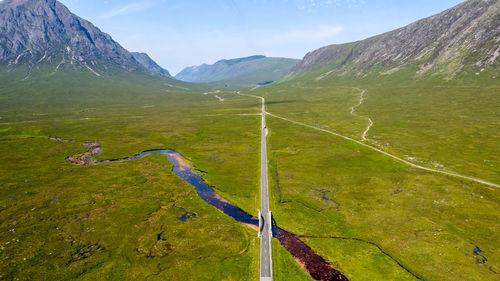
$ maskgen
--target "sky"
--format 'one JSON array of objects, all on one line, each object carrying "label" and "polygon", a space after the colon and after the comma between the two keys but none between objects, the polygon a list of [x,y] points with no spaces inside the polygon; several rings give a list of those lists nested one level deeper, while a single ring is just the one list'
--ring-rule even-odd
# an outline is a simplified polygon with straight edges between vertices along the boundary
[{"label": "sky", "polygon": [[306,53],[326,45],[345,43],[360,40],[399,28],[415,21],[435,14],[459,4],[462,0],[420,0],[416,1],[402,0],[59,0],[75,14],[90,21],[128,50],[148,53],[157,63],[175,75],[185,67],[205,63],[211,64],[221,59],[227,59],[257,55],[276,57],[302,58]]}]

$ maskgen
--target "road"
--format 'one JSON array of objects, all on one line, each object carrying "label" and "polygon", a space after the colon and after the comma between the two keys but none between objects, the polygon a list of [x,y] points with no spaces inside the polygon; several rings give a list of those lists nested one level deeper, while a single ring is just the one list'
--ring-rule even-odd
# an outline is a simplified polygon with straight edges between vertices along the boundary
[{"label": "road", "polygon": [[259,219],[260,254],[259,261],[260,266],[259,273],[260,281],[273,281],[272,253],[271,241],[272,237],[272,223],[271,212],[269,208],[268,174],[267,157],[267,137],[266,116],[265,99],[259,96],[247,94],[241,94],[241,92],[237,92],[238,95],[244,96],[248,96],[260,99],[262,103],[261,120],[261,197]]},{"label": "road", "polygon": [[265,98],[259,97],[262,101],[262,115],[261,138],[261,195],[260,223],[261,227],[260,232],[260,281],[272,281],[272,250],[271,246],[272,232],[271,213],[269,207],[268,177],[267,156],[267,141],[266,143],[267,136],[266,119]]}]

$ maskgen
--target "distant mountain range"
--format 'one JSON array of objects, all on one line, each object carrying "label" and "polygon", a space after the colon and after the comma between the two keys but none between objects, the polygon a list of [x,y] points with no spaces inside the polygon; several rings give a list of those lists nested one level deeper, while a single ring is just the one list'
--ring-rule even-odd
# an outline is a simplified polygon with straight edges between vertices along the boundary
[{"label": "distant mountain range", "polygon": [[[161,67],[145,53],[129,52],[107,34],[101,31],[91,23],[71,13],[68,8],[56,0],[2,0],[0,4],[0,67],[7,71],[26,70],[28,79],[33,71],[41,70],[54,72],[68,70],[78,70],[89,71],[97,76],[102,76],[117,70],[121,71],[160,75],[164,77],[171,77],[169,72]],[[206,83],[216,82],[216,84],[243,87],[269,83],[285,75],[299,60],[280,58],[267,58],[263,56],[254,56],[245,58],[219,61],[213,65],[205,65],[187,68],[177,75],[177,79],[189,82]]]},{"label": "distant mountain range", "polygon": [[434,16],[421,20],[399,29],[361,41],[344,44],[327,46],[309,53],[291,70],[291,74],[295,74],[320,69],[341,75],[352,73],[358,74],[377,70],[391,73],[408,66],[416,68],[417,74],[432,73],[440,74],[448,77],[452,77],[466,66],[486,67],[497,63],[497,59],[500,54],[500,0],[470,0]]},{"label": "distant mountain range", "polygon": [[235,87],[249,87],[272,82],[279,79],[285,75],[300,60],[285,58],[273,58],[262,56],[252,56],[248,57],[226,60],[221,60],[212,65],[203,64],[198,66],[187,67],[174,77],[185,82],[206,83],[212,83],[220,85],[225,85]]},{"label": "distant mountain range", "polygon": [[[263,56],[255,56],[219,61],[212,65],[205,64],[186,68],[174,77],[185,82],[210,83],[218,86],[241,87],[249,87],[266,84],[280,79],[288,73],[288,77],[311,71],[324,71],[330,75],[361,74],[370,72],[393,73],[405,68],[413,68],[417,74],[438,74],[450,78],[465,68],[471,66],[481,69],[498,64],[500,53],[500,0],[470,0],[434,16],[421,20],[399,29],[361,41],[344,44],[327,46],[309,53],[301,61],[287,58],[270,58]],[[113,70],[159,75],[165,77],[170,77],[169,72],[161,67],[146,54],[129,52],[105,33],[101,31],[91,23],[73,14],[62,4],[55,0],[2,0],[0,4],[0,69],[7,71],[26,69],[28,78],[32,70],[47,69],[54,71],[73,69],[88,71],[100,77]]]},{"label": "distant mountain range", "polygon": [[169,76],[168,72],[160,67],[144,54],[132,54],[115,41],[107,34],[102,32],[91,23],[73,14],[62,4],[55,0],[2,0],[0,4],[0,64],[5,65],[10,71],[21,66],[27,66],[29,72],[41,68],[48,67],[54,71],[66,69],[85,69],[98,76],[110,70],[115,69],[130,72],[136,71],[141,72],[151,72]]}]

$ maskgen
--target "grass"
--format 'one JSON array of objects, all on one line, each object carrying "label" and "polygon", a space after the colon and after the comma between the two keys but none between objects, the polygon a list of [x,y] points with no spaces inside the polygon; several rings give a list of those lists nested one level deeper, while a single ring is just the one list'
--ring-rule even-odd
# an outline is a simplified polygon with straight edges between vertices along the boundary
[{"label": "grass", "polygon": [[375,246],[354,240],[332,239],[305,239],[304,241],[320,254],[334,257],[331,263],[337,268],[344,272],[349,279],[353,281],[360,280],[416,280],[413,276],[397,265],[395,261],[385,255]]},{"label": "grass", "polygon": [[[258,278],[258,240],[256,232],[236,222],[200,199],[194,189],[171,172],[171,165],[165,157],[155,155],[133,161],[95,166],[76,166],[65,161],[66,157],[85,150],[80,142],[97,140],[101,142],[103,152],[97,159],[111,159],[131,156],[148,149],[167,148],[176,150],[192,161],[196,168],[204,171],[205,180],[214,186],[220,195],[256,216],[258,207],[259,122],[256,116],[237,115],[255,111],[254,102],[241,99],[222,103],[195,90],[174,92],[159,83],[150,87],[122,85],[115,89],[97,85],[86,92],[78,86],[65,88],[67,97],[60,100],[61,87],[39,88],[48,93],[42,98],[29,95],[39,90],[34,82],[14,97],[15,91],[4,84],[0,128],[1,165],[0,180],[0,279],[11,280],[137,280],[254,280]],[[183,213],[174,204],[198,215],[184,223],[176,219]],[[49,135],[79,141],[74,143],[65,143],[49,140]],[[109,91],[109,97],[99,97],[100,91]],[[77,77],[62,75],[55,80]],[[124,94],[120,87],[128,88]],[[79,252],[89,258],[83,259]]]},{"label": "grass", "polygon": [[292,255],[275,239],[272,240],[273,260],[273,280],[280,281],[294,280],[295,281],[311,281],[313,280],[297,263]]},{"label": "grass", "polygon": [[[278,174],[282,196],[280,200],[276,177],[271,180],[271,208],[279,225],[297,234],[315,237],[337,237],[361,239],[368,244],[373,243],[416,275],[426,280],[486,280],[495,276],[489,267],[498,268],[497,251],[498,243],[495,233],[499,230],[497,210],[500,198],[498,191],[478,184],[425,172],[410,168],[391,159],[360,146],[332,136],[290,124],[282,120],[270,119],[267,124],[270,129],[270,148],[271,166],[278,165]],[[473,252],[475,245],[488,250],[488,265],[478,264]],[[337,254],[322,249],[331,262],[337,261]],[[393,262],[391,270],[395,271],[399,268]],[[352,266],[365,266],[353,261]]]},{"label": "grass", "polygon": [[396,155],[426,166],[446,170],[496,183],[500,183],[499,162],[493,155],[499,155],[500,151],[497,144],[500,140],[497,110],[498,104],[496,94],[499,88],[494,78],[496,72],[483,71],[479,77],[474,74],[475,70],[469,70],[470,74],[457,77],[450,81],[434,78],[416,76],[412,70],[401,70],[392,75],[383,76],[373,75],[365,78],[339,77],[331,75],[317,81],[316,77],[327,71],[319,72],[270,88],[255,91],[268,97],[268,110],[275,114],[337,132],[356,139],[361,139],[361,135],[368,125],[368,119],[350,115],[351,107],[358,104],[361,88],[366,90],[364,103],[355,110],[361,116],[370,117],[375,124],[368,133],[369,143]]},{"label": "grass", "polygon": [[[4,200],[2,205],[2,253],[0,270],[4,279],[36,280],[59,279],[98,279],[119,280],[139,278],[144,279],[157,274],[159,278],[196,280],[197,276],[205,276],[208,268],[214,279],[236,280],[250,278],[256,249],[253,239],[254,233],[243,226],[239,225],[199,199],[193,189],[169,171],[171,164],[163,157],[155,156],[121,164],[87,167],[73,166],[63,161],[69,146],[45,140],[27,140],[20,142],[10,142],[7,148],[18,155],[3,156],[2,161],[10,163],[2,167],[6,170],[17,169],[17,173],[9,172],[9,178],[2,177],[2,184],[8,189],[10,201]],[[181,212],[171,206],[175,204],[199,215],[185,223],[178,221]],[[93,255],[83,260],[76,254],[78,250],[84,250],[93,245]],[[245,268],[240,272],[227,273],[230,268]],[[157,241],[157,235],[163,231],[164,241]],[[184,277],[185,267],[189,268],[191,274]],[[217,266],[206,264],[211,260]],[[32,146],[39,149],[25,149]]]},{"label": "grass", "polygon": [[[100,141],[103,151],[98,160],[122,158],[150,149],[174,149],[189,159],[221,196],[253,215],[257,215],[259,206],[260,127],[260,100],[227,92],[218,93],[224,103],[187,84],[169,86],[171,82],[118,75],[100,79],[75,73],[35,74],[22,84],[18,81],[25,76],[15,73],[0,74],[0,149],[0,279],[13,280],[93,280],[97,279],[118,280],[144,279],[157,280],[252,280],[258,279],[258,240],[254,231],[237,223],[197,197],[194,189],[172,174],[170,163],[159,154],[132,161],[98,166],[74,166],[65,161],[66,157],[83,151],[82,141]],[[267,120],[271,208],[279,226],[301,236],[303,240],[351,280],[428,280],[495,280],[500,269],[499,215],[500,191],[478,183],[416,169],[351,141],[269,116]],[[367,135],[369,144],[421,165],[455,172],[498,183],[498,119],[495,112],[497,86],[485,70],[479,77],[464,74],[449,81],[415,75],[407,68],[381,76],[316,78],[326,72],[315,72],[252,92],[266,97],[268,111],[298,121],[334,131],[359,140],[367,125],[367,119],[350,114],[350,109],[359,102],[360,89],[366,89],[366,101],[355,110],[358,115],[369,117],[376,123]],[[276,280],[311,280],[277,241],[273,241],[274,273]],[[174,204],[198,215],[184,224],[176,219],[183,213]],[[80,142],[63,143],[48,140],[51,135]],[[479,247],[488,261],[474,254],[475,247]],[[90,256],[82,260],[78,253]]]},{"label": "grass", "polygon": [[[304,241],[353,280],[399,280],[416,279],[412,274],[424,280],[495,280],[500,265],[497,234],[500,229],[498,213],[500,198],[499,190],[485,185],[416,169],[353,142],[329,134],[268,116],[271,196],[271,208],[279,226],[304,237]],[[403,70],[391,75],[355,79],[327,77],[317,81],[318,73],[254,91],[258,95],[266,96],[269,112],[311,125],[331,130],[359,140],[367,125],[367,119],[350,115],[350,109],[359,102],[359,88],[367,89],[366,100],[355,112],[362,116],[369,116],[375,123],[368,135],[368,143],[403,158],[410,156],[418,164],[480,178],[498,183],[499,171],[495,161],[482,161],[498,155],[498,119],[494,113],[496,85],[486,78],[479,82],[465,76],[448,82],[430,78],[420,81]],[[488,260],[485,264],[474,252],[476,246],[483,250]]]}]

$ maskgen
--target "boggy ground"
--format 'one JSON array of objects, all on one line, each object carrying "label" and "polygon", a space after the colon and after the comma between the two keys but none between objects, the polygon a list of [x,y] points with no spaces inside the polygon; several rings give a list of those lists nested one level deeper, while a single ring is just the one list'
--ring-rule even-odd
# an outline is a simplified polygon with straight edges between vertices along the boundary
[{"label": "boggy ground", "polygon": [[[73,166],[64,160],[67,149],[53,142],[48,143],[40,139],[30,139],[7,146],[11,152],[18,152],[18,156],[5,159],[14,162],[17,172],[9,172],[12,178],[2,180],[10,190],[10,199],[5,200],[2,209],[2,254],[0,258],[0,271],[4,279],[17,278],[21,280],[73,279],[148,280],[172,279],[199,280],[200,276],[216,279],[226,275],[230,280],[251,279],[255,256],[259,253],[254,232],[235,224],[199,200],[191,187],[170,174],[168,161],[154,156],[120,164],[116,167]],[[182,222],[177,219],[184,213],[173,205],[180,206],[199,215],[195,218]],[[15,150],[18,145],[29,147],[35,145],[40,151],[26,158],[26,149]],[[45,163],[45,168],[38,173],[37,163]]]},{"label": "boggy ground", "polygon": [[[65,161],[68,157],[82,152],[81,144],[73,141],[65,142],[48,139],[55,136],[65,140],[84,140],[94,143],[99,141],[104,151],[95,160],[118,159],[141,152],[145,148],[174,148],[188,157],[201,169],[207,172],[203,177],[212,185],[217,186],[221,195],[256,215],[258,207],[259,116],[237,114],[254,113],[254,103],[243,100],[223,103],[195,92],[162,92],[144,93],[141,99],[122,98],[119,103],[89,96],[60,97],[55,102],[66,106],[44,107],[45,102],[20,94],[15,101],[23,100],[23,107],[2,107],[0,125],[0,199],[0,280],[45,280],[52,279],[75,280],[254,280],[258,278],[258,240],[256,232],[235,222],[197,197],[193,188],[172,173],[170,163],[163,157],[155,155],[133,161],[100,166],[78,166]],[[198,216],[184,222],[177,220],[185,212],[173,206],[184,208]],[[9,103],[9,96],[2,97]]]},{"label": "boggy ground", "polygon": [[[497,211],[500,206],[500,190],[491,186],[457,178],[416,169],[351,141],[268,115],[270,168],[278,172],[271,172],[271,209],[278,225],[295,233],[336,268],[352,280],[496,280],[500,271],[499,248],[500,218]],[[366,89],[365,101],[355,110],[362,116],[370,116],[374,124],[367,135],[368,143],[401,157],[434,168],[448,170],[498,183],[498,168],[494,161],[483,162],[498,154],[498,148],[493,145],[498,139],[492,112],[495,84],[466,80],[424,82],[395,76],[389,78],[365,79],[355,86],[354,80],[312,80],[293,81],[265,89],[256,89],[253,94],[266,96],[268,112],[317,127],[324,128],[360,140],[368,124],[366,119],[350,115],[351,107],[359,103],[359,88]],[[486,260],[475,252],[476,247],[482,250]],[[482,95],[471,103],[469,95]],[[480,135],[466,132],[480,130]],[[449,97],[449,106],[444,102]]]},{"label": "boggy ground", "polygon": [[[191,169],[191,165],[187,163],[186,159],[176,152],[169,150],[150,150],[136,155],[114,160],[107,160],[96,162],[91,158],[103,152],[98,142],[86,142],[81,145],[88,148],[88,151],[71,156],[67,158],[67,162],[77,165],[99,165],[129,161],[156,154],[165,155],[174,165],[173,172],[196,189],[198,196],[211,205],[237,221],[242,223],[258,231],[259,224],[258,220],[227,201],[213,191],[211,187],[207,186],[199,175]],[[328,263],[295,235],[280,228],[273,224],[273,235],[288,252],[294,257],[296,261],[314,280],[323,281],[342,280],[347,281],[348,279],[338,271],[334,269],[332,265]],[[172,207],[182,210],[185,213],[176,219],[185,222],[191,218],[196,218],[196,214],[174,204]],[[96,244],[83,249],[83,254],[81,248],[76,253],[84,259],[90,256],[86,254],[92,254],[93,246],[99,246]],[[162,237],[165,231],[163,225],[161,228],[162,232],[157,235],[157,241],[168,241]],[[73,141],[52,137],[48,139],[64,142],[75,142]],[[149,257],[152,254],[150,249]],[[170,244],[167,249],[171,249]]]},{"label": "boggy ground", "polygon": [[[255,99],[221,92],[224,103],[195,92],[177,91],[161,86],[144,86],[139,95],[122,82],[123,88],[89,89],[87,82],[75,93],[54,88],[59,83],[47,83],[44,88],[1,89],[0,126],[0,278],[27,280],[66,279],[152,280],[201,279],[254,280],[258,274],[258,242],[254,231],[236,223],[196,198],[193,189],[174,176],[166,159],[155,156],[105,167],[74,166],[65,159],[82,151],[79,143],[48,140],[50,136],[100,142],[105,151],[95,160],[117,159],[138,153],[145,148],[172,148],[196,163],[196,168],[208,172],[203,176],[222,196],[254,216],[258,209],[259,139],[259,104]],[[498,209],[500,200],[497,189],[454,178],[416,170],[356,144],[281,120],[268,117],[270,169],[277,169],[279,173],[271,173],[271,208],[279,226],[291,231],[351,280],[496,280],[500,271]],[[268,111],[361,139],[367,120],[350,115],[349,109],[359,102],[359,91],[351,87],[366,88],[366,99],[356,112],[373,120],[374,124],[367,136],[368,141],[402,157],[414,157],[424,165],[442,165],[447,169],[497,182],[498,172],[495,160],[490,157],[499,154],[494,145],[498,138],[493,113],[495,87],[470,88],[437,84],[431,87],[411,87],[394,80],[409,81],[408,77],[396,78],[388,85],[367,81],[362,85],[345,81],[339,86],[325,78],[319,85],[313,82],[258,89],[255,94],[268,95]],[[277,242],[273,241],[275,280],[311,280]],[[174,205],[199,215],[183,223],[176,219],[184,213]],[[455,88],[458,94],[452,102],[446,98]],[[485,98],[472,99],[471,89]],[[385,99],[374,100],[374,93]],[[460,132],[462,122],[469,124]],[[434,103],[440,110],[432,111]]]}]

